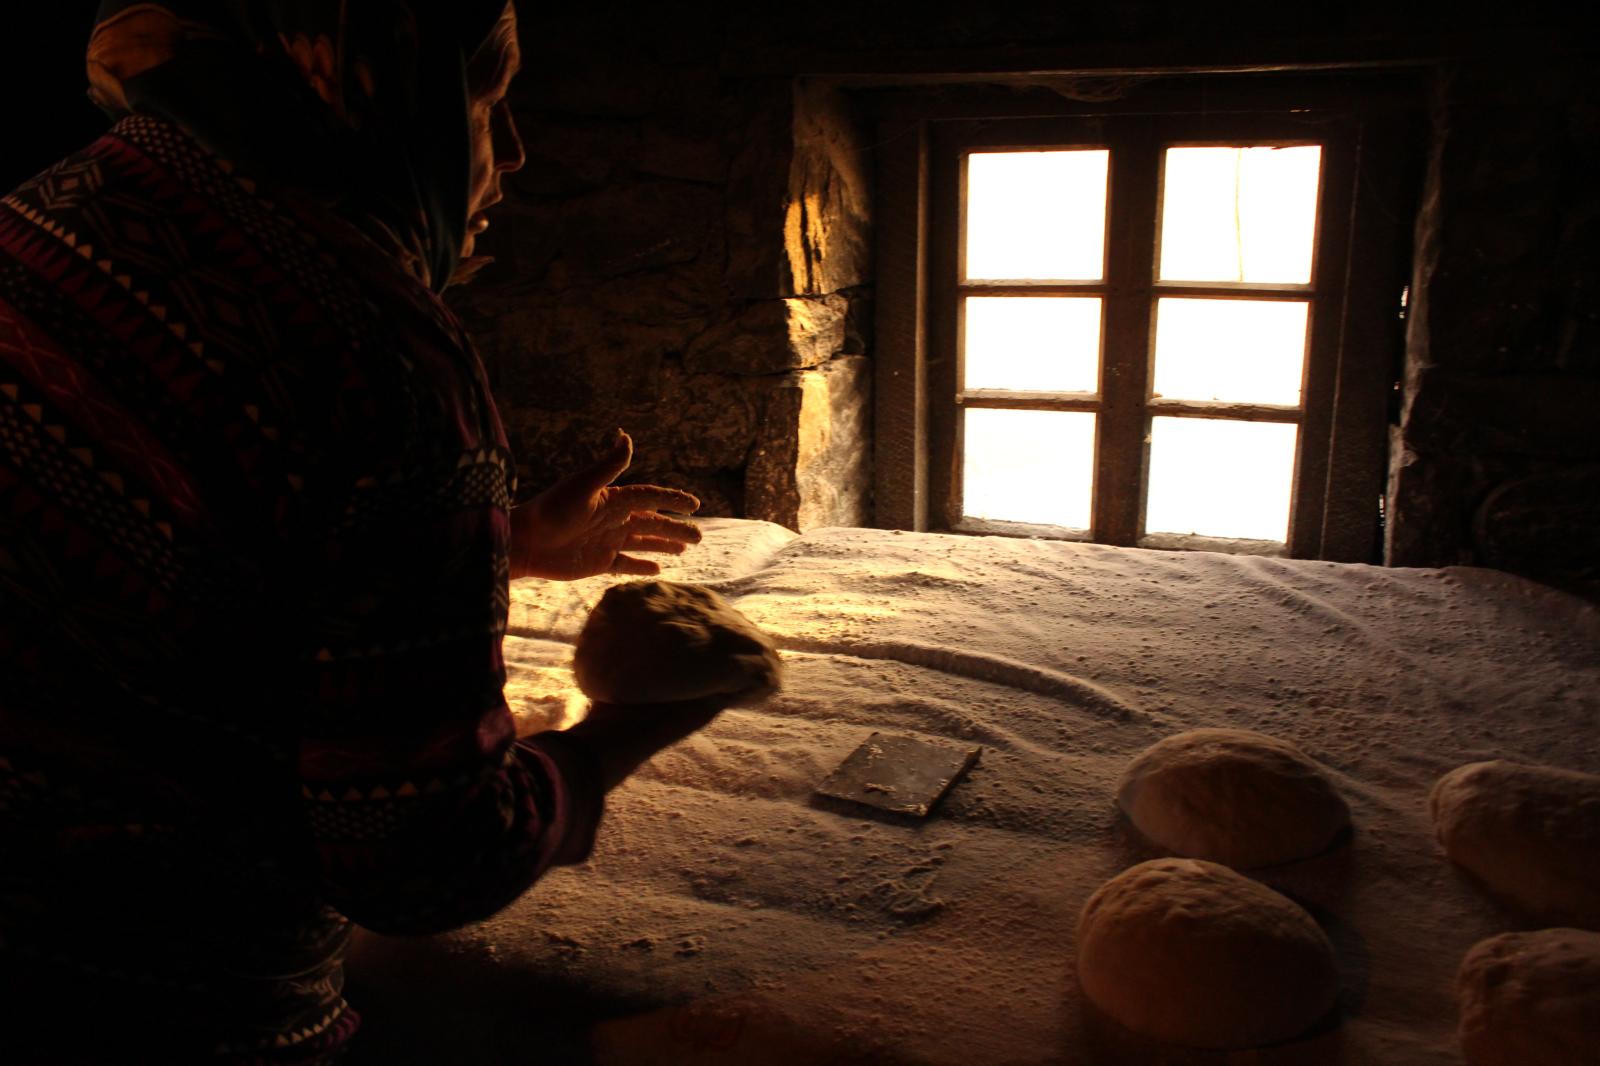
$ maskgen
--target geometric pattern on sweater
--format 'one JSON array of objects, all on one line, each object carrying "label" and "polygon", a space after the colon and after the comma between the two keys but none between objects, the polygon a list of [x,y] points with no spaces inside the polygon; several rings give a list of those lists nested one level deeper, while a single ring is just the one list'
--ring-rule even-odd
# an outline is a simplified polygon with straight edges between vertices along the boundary
[{"label": "geometric pattern on sweater", "polygon": [[[0,968],[23,965],[94,982],[108,999],[156,988],[174,1014],[210,1026],[235,1057],[266,1062],[338,1045],[356,1024],[337,991],[341,914],[384,932],[431,932],[493,913],[590,832],[599,809],[587,768],[559,743],[516,743],[504,702],[501,650],[508,601],[506,523],[514,467],[477,357],[450,311],[348,226],[256,185],[170,124],[137,117],[0,200],[0,657],[0,850],[7,858],[0,915]],[[218,946],[222,901],[249,899],[251,942]],[[146,885],[151,942],[101,885]],[[88,933],[103,925],[134,945],[120,955]],[[8,923],[13,903],[35,918]]]}]

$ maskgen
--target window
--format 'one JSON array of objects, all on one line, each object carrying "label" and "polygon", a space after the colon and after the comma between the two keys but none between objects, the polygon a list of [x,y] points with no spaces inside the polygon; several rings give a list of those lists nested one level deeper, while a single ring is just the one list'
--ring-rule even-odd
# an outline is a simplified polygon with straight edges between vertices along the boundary
[{"label": "window", "polygon": [[[1108,114],[887,121],[880,174],[880,279],[879,468],[880,524],[961,531],[1047,535],[1153,547],[1198,547],[1368,561],[1377,557],[1387,418],[1399,353],[1398,303],[1404,280],[1400,221],[1407,124],[1314,94],[1251,89],[1244,99],[1188,112],[1180,89],[1164,107],[1134,101]],[[920,211],[911,219],[898,203],[910,191]],[[914,442],[884,440],[909,429]]]}]

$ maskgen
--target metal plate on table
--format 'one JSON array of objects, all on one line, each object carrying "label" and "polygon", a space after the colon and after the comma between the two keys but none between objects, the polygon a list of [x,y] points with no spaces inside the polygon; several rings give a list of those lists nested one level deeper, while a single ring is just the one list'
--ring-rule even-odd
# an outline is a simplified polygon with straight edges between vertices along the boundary
[{"label": "metal plate on table", "polygon": [[981,747],[963,748],[929,742],[915,738],[873,732],[817,787],[818,796],[872,807],[895,814],[917,818],[925,817],[979,757]]}]

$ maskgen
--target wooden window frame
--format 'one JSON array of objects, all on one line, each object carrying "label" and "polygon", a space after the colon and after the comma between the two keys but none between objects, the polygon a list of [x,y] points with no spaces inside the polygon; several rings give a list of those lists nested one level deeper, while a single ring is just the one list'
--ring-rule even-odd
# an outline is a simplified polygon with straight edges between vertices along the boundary
[{"label": "wooden window frame", "polygon": [[[1166,83],[1108,105],[1046,106],[1049,113],[1007,114],[989,99],[908,108],[905,99],[879,113],[879,291],[877,405],[877,523],[886,527],[1083,539],[1125,546],[1201,548],[1365,562],[1379,561],[1388,428],[1403,343],[1398,304],[1406,279],[1406,190],[1416,179],[1421,150],[1420,123],[1412,94],[1389,86],[1331,85],[1325,80],[1212,78],[1190,85]],[[1323,150],[1313,273],[1308,285],[1165,283],[1155,279],[1162,151],[1174,145],[1322,144]],[[1040,150],[1051,147],[1110,148],[1105,272],[1101,281],[1063,284],[960,282],[963,159],[971,150]],[[1287,544],[1142,533],[1150,417],[1168,414],[1296,423],[1298,430]],[[1164,295],[1309,300],[1306,369],[1300,407],[1179,401],[1149,397],[1156,300]],[[965,407],[1097,411],[1093,528],[1086,537],[1057,527],[964,518],[960,513],[960,410]],[[1075,294],[1102,297],[1102,365],[1098,395],[962,390],[960,295],[975,293]]]}]

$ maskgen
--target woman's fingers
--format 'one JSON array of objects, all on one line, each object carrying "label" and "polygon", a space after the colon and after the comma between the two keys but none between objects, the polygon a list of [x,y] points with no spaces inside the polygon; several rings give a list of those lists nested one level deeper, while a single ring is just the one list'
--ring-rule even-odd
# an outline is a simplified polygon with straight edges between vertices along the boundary
[{"label": "woman's fingers", "polygon": [[660,573],[660,566],[656,562],[648,560],[635,558],[624,554],[617,554],[611,566],[610,573],[635,576],[654,576]]},{"label": "woman's fingers", "polygon": [[694,524],[681,520],[654,514],[635,514],[629,519],[628,530],[630,534],[658,538],[675,542],[682,545],[697,544],[702,539],[700,530]]},{"label": "woman's fingers", "polygon": [[686,549],[687,545],[681,541],[667,538],[637,534],[630,534],[623,545],[623,550],[639,552],[654,552],[672,554],[682,554]]},{"label": "woman's fingers", "polygon": [[609,491],[611,500],[615,501],[615,506],[624,506],[631,512],[667,511],[687,514],[696,511],[700,505],[700,501],[690,493],[654,485],[613,486]]},{"label": "woman's fingers", "polygon": [[628,468],[632,459],[632,441],[625,432],[618,429],[607,452],[591,466],[573,476],[574,487],[587,496],[608,486]]}]

